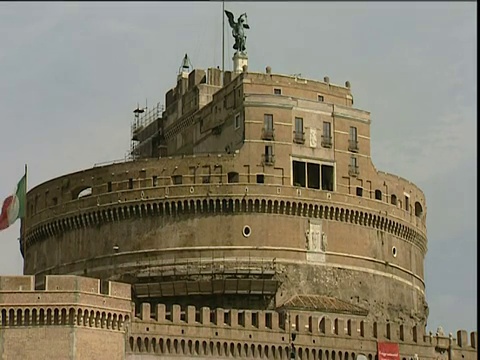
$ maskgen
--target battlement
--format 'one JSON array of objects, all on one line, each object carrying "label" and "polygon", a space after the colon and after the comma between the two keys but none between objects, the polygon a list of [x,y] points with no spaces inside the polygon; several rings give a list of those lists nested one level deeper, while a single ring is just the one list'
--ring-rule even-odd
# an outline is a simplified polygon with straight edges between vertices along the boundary
[{"label": "battlement", "polygon": [[389,341],[430,345],[440,348],[451,345],[460,348],[470,348],[477,349],[477,332],[470,332],[470,342],[466,330],[458,330],[456,339],[437,335],[426,335],[423,325],[415,325],[401,324],[390,322],[370,322],[361,317],[337,317],[332,314],[317,313],[313,315],[300,311],[260,311],[201,307],[189,306],[183,308],[179,305],[174,305],[168,310],[164,304],[159,304],[153,309],[149,303],[143,303],[135,309],[135,316],[133,321],[163,325],[194,326],[199,331],[198,326],[209,331],[213,328],[226,330],[225,334],[232,330],[277,332],[282,333],[296,332],[301,340],[301,335],[312,335],[332,337],[346,337],[354,339],[366,339],[389,340]]}]

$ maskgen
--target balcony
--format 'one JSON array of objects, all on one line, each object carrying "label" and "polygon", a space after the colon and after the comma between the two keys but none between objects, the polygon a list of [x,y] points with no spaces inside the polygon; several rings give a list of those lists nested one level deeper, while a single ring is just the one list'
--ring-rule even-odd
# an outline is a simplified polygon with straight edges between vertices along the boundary
[{"label": "balcony", "polygon": [[349,176],[355,177],[359,175],[359,167],[357,166],[349,165]]},{"label": "balcony", "polygon": [[294,140],[293,138],[294,143],[300,144],[304,144],[305,142],[305,134],[302,130],[302,132],[294,131]]},{"label": "balcony", "polygon": [[265,140],[274,140],[274,128],[263,128],[262,131],[262,139]]},{"label": "balcony", "polygon": [[358,140],[354,140],[350,139],[349,142],[348,150],[352,152],[358,152],[359,149],[358,144]]},{"label": "balcony", "polygon": [[332,137],[330,136],[326,136],[322,135],[321,138],[321,146],[325,148],[331,148],[332,146]]},{"label": "balcony", "polygon": [[275,159],[275,158],[273,154],[263,154],[262,157],[262,162],[264,165],[268,165],[270,166],[274,165]]}]

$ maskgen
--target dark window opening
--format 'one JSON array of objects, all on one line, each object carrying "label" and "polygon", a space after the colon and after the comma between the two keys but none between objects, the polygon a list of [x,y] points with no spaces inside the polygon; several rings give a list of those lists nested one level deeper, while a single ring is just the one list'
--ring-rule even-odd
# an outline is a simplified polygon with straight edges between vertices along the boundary
[{"label": "dark window opening", "polygon": [[154,187],[158,186],[158,177],[156,176],[152,176],[152,184]]},{"label": "dark window opening", "polygon": [[128,187],[129,189],[133,189],[133,178],[129,178],[129,183]]},{"label": "dark window opening", "polygon": [[112,191],[112,182],[108,182],[107,185],[107,191],[110,192]]},{"label": "dark window opening", "polygon": [[264,182],[264,174],[257,174],[256,177],[256,182],[260,184],[263,184]]},{"label": "dark window opening", "polygon": [[173,176],[172,177],[172,181],[173,185],[179,185],[183,183],[182,175],[175,175]]},{"label": "dark window opening", "polygon": [[274,94],[276,95],[280,95],[282,94],[282,90],[278,88],[275,88],[274,90]]},{"label": "dark window opening", "polygon": [[391,204],[393,205],[397,205],[397,199],[396,195],[392,194],[391,197]]},{"label": "dark window opening", "polygon": [[349,175],[351,176],[355,176],[359,174],[359,172],[358,159],[354,156],[352,156],[350,160],[349,171]]},{"label": "dark window opening", "polygon": [[415,201],[415,216],[420,217],[423,215],[423,209],[421,204],[417,201],[416,203]]},{"label": "dark window opening", "polygon": [[265,148],[264,159],[264,163],[267,164],[272,164],[274,163],[273,146],[269,145],[266,145]]},{"label": "dark window opening", "polygon": [[409,211],[409,196],[405,195],[405,210],[408,211]]},{"label": "dark window opening", "polygon": [[357,187],[356,190],[356,195],[361,197],[362,195],[363,197],[363,188],[361,187]]},{"label": "dark window opening", "polygon": [[319,102],[323,102],[324,100],[324,96],[322,95],[318,95],[318,97],[317,97]]},{"label": "dark window opening", "polygon": [[257,327],[258,327],[258,313],[254,312],[253,314],[252,312],[252,326]]},{"label": "dark window opening", "polygon": [[239,174],[236,172],[230,172],[227,174],[228,182],[229,183],[238,183],[239,181]]},{"label": "dark window opening", "polygon": [[293,161],[293,184],[294,186],[298,186],[305,187],[306,185],[306,181],[305,176],[306,172],[305,170],[306,166],[305,162]]},{"label": "dark window opening", "polygon": [[272,314],[270,313],[266,313],[265,316],[265,324],[266,328],[272,329]]},{"label": "dark window opening", "polygon": [[375,199],[378,200],[382,200],[382,193],[381,191],[377,189],[376,191],[375,189]]},{"label": "dark window opening", "polygon": [[321,168],[322,186],[322,190],[333,191],[334,187],[334,167],[329,165],[322,165]]},{"label": "dark window opening", "polygon": [[57,197],[53,197],[52,200],[53,205],[56,206],[58,203],[58,198]]},{"label": "dark window opening", "polygon": [[308,184],[308,188],[319,189],[320,189],[320,166],[319,164],[311,163],[307,163],[307,170]]},{"label": "dark window opening", "polygon": [[231,322],[231,313],[228,311],[227,310],[224,314],[224,324],[229,325]]},{"label": "dark window opening", "polygon": [[240,126],[240,114],[237,114],[235,117],[235,129],[238,129]]}]

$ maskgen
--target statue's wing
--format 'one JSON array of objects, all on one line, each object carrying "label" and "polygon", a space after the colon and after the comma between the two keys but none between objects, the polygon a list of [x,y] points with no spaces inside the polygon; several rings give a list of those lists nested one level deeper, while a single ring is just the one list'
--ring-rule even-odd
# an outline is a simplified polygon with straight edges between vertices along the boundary
[{"label": "statue's wing", "polygon": [[225,10],[225,13],[228,19],[229,23],[232,28],[235,26],[234,16],[233,13],[227,10]]}]

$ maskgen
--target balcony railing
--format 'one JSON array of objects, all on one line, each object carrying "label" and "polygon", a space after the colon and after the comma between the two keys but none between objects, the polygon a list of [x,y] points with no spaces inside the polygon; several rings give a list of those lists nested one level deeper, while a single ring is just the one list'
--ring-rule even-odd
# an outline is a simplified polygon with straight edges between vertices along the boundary
[{"label": "balcony railing", "polygon": [[358,176],[359,174],[359,168],[358,166],[350,165],[349,166],[349,175],[352,176]]},{"label": "balcony railing", "polygon": [[294,131],[294,142],[300,144],[304,144],[305,142],[305,134],[304,132]]},{"label": "balcony railing", "polygon": [[273,154],[263,154],[262,157],[262,161],[264,165],[273,165],[275,161],[275,158]]},{"label": "balcony railing", "polygon": [[359,148],[358,147],[358,140],[354,140],[350,139],[349,142],[348,150],[352,152],[358,152]]},{"label": "balcony railing", "polygon": [[265,140],[274,140],[274,128],[263,128],[262,131],[262,139]]},{"label": "balcony railing", "polygon": [[321,140],[321,146],[327,148],[331,148],[332,146],[332,137],[330,136],[326,136],[322,135]]}]

